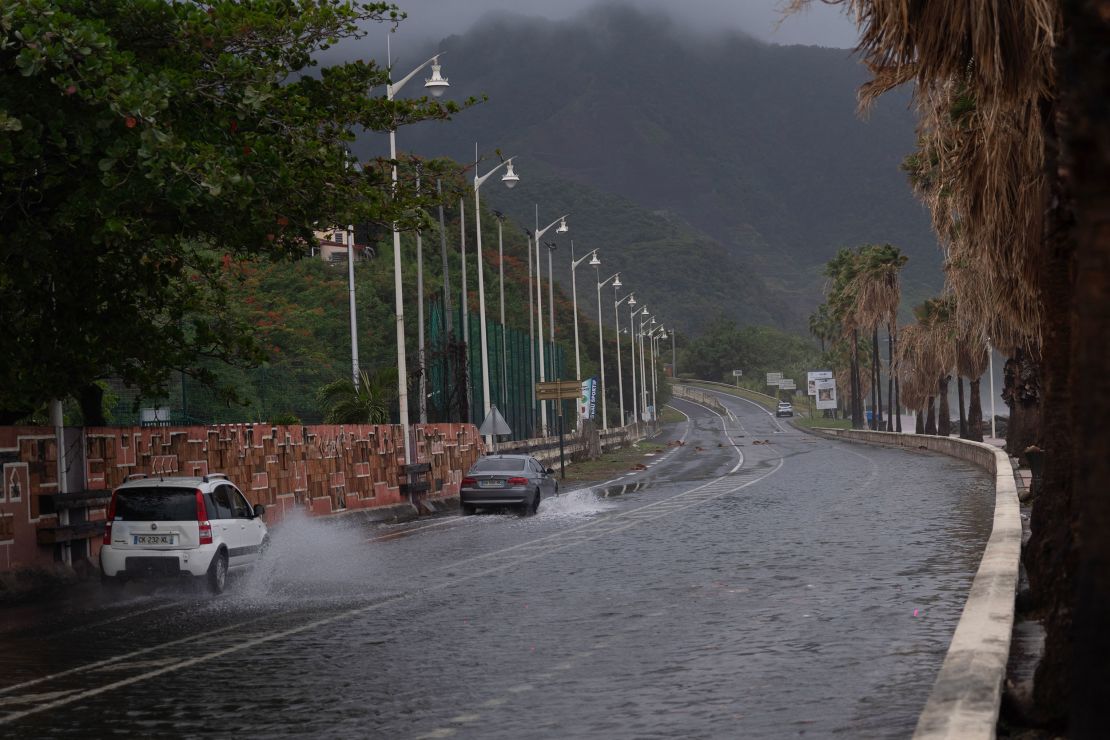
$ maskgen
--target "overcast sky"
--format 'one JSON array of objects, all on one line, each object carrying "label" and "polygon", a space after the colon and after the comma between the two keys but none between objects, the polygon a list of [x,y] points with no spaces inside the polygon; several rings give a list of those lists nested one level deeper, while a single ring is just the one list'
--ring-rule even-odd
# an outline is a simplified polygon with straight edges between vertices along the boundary
[{"label": "overcast sky", "polygon": [[[739,30],[768,42],[787,45],[798,44],[848,48],[855,46],[857,35],[855,26],[845,14],[841,6],[829,6],[814,0],[809,10],[782,19],[783,0],[623,0],[631,5],[664,9],[695,30]],[[438,39],[454,33],[463,33],[490,11],[502,11],[558,19],[569,18],[599,0],[392,0],[409,15],[399,32],[417,38]]]}]

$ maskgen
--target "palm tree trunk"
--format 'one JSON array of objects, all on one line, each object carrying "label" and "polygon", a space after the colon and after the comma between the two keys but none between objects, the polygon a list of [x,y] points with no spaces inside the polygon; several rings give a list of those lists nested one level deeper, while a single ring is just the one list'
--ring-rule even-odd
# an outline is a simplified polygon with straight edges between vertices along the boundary
[{"label": "palm tree trunk", "polygon": [[895,403],[894,394],[893,337],[893,329],[891,325],[888,325],[888,403],[887,430],[892,432],[895,431]]},{"label": "palm tree trunk", "polygon": [[924,434],[936,435],[937,431],[935,409],[935,396],[929,396],[927,403],[927,413],[924,430]]},{"label": "palm tree trunk", "polygon": [[1107,319],[1110,315],[1110,159],[1107,155],[1110,127],[1105,95],[1110,76],[1103,59],[1110,44],[1110,21],[1105,4],[1063,1],[1066,33],[1063,46],[1062,86],[1070,125],[1063,132],[1073,161],[1065,163],[1072,179],[1076,218],[1073,234],[1075,253],[1070,313],[1060,310],[1060,316],[1072,316],[1071,378],[1084,379],[1083,409],[1074,398],[1071,406],[1072,435],[1074,455],[1070,484],[1075,498],[1073,519],[1077,541],[1073,644],[1083,647],[1073,654],[1070,729],[1075,737],[1096,737],[1105,732],[1110,685],[1106,676],[1110,659],[1110,549],[1110,495],[1106,495],[1110,472],[1110,383],[1110,356],[1105,343]]},{"label": "palm tree trunk", "polygon": [[[1018,347],[1004,365],[1004,383],[1002,397],[1009,409],[1009,418],[1006,435],[1006,449],[1010,456],[1024,458],[1024,450],[1028,447],[1036,444],[1039,437],[1042,390],[1041,385],[1041,371],[1028,348]],[[1050,310],[1059,311],[1058,306]]]},{"label": "palm tree trunk", "polygon": [[983,427],[982,406],[980,396],[980,378],[973,378],[969,380],[969,407],[967,425],[967,439],[979,442],[983,442]]},{"label": "palm tree trunk", "polygon": [[961,439],[968,439],[968,425],[965,413],[965,403],[963,377],[962,375],[957,375],[958,404],[959,410],[959,433]]},{"label": "palm tree trunk", "polygon": [[873,389],[874,429],[878,430],[882,428],[882,401],[881,368],[878,337],[878,327],[873,330],[872,342],[873,348],[873,374],[874,378]]},{"label": "palm tree trunk", "polygon": [[894,378],[894,407],[896,415],[896,431],[900,433],[902,432],[902,425],[900,401],[900,396],[899,381],[897,377]]},{"label": "palm tree trunk", "polygon": [[951,375],[944,374],[940,379],[938,383],[938,423],[937,434],[946,437],[950,435],[951,428],[950,411],[948,399],[948,387]]},{"label": "palm tree trunk", "polygon": [[915,413],[915,433],[921,435],[926,434],[926,429],[924,417],[922,412],[919,408]]},{"label": "palm tree trunk", "polygon": [[861,429],[864,425],[861,392],[861,383],[859,359],[858,344],[858,330],[853,330],[852,339],[852,366],[851,370],[852,378],[852,425],[854,429]]}]

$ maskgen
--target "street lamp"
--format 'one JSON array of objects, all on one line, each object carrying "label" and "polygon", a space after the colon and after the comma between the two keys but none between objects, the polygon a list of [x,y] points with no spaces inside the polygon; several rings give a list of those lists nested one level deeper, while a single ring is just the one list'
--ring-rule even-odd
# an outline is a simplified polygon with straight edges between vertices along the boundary
[{"label": "street lamp", "polygon": [[499,279],[500,309],[500,319],[502,341],[501,398],[502,409],[506,408],[507,402],[506,390],[507,386],[507,350],[505,320],[505,299],[503,243],[503,227],[504,215],[498,211],[494,211],[498,226]]},{"label": "street lamp", "polygon": [[656,396],[657,388],[657,360],[658,354],[657,339],[665,339],[667,335],[664,327],[660,325],[648,331],[652,376],[652,420],[658,419],[658,412]]},{"label": "street lamp", "polygon": [[601,264],[597,254],[598,250],[595,249],[575,261],[573,254],[573,240],[571,246],[572,299],[574,319],[575,352],[576,370],[576,379],[581,380],[581,373],[579,349],[579,336],[577,316],[576,289],[576,284],[575,273],[577,266],[588,258],[591,258],[589,264],[596,266]]},{"label": "street lamp", "polygon": [[[603,318],[601,310],[601,289],[612,281],[614,289],[622,286],[619,277],[619,271],[603,281],[600,280],[600,274],[598,270],[597,296],[599,327],[600,395],[602,409],[603,431],[607,431],[607,412],[605,400],[605,373],[603,335]],[[618,340],[618,353],[619,351],[619,338]]]},{"label": "street lamp", "polygon": [[[484,289],[484,272],[482,252],[482,234],[480,220],[480,187],[489,177],[505,166],[506,170],[501,179],[510,190],[520,180],[513,170],[511,157],[503,161],[484,175],[479,175],[477,170],[478,156],[478,146],[476,142],[475,149],[476,158],[475,163],[476,167],[473,184],[475,200],[475,222],[477,238],[476,249],[477,253],[480,329],[480,345],[483,403],[483,419],[489,415],[491,407],[489,374],[488,369],[488,355],[485,294]],[[492,435],[487,435],[487,444],[492,445],[493,439]]]},{"label": "street lamp", "polygon": [[623,379],[620,349],[619,306],[624,302],[628,301],[630,307],[636,305],[634,294],[631,293],[626,296],[614,302],[615,327],[616,339],[616,351],[618,366],[618,386],[621,422],[622,428],[627,423],[626,421],[623,398]]},{"label": "street lamp", "polygon": [[645,349],[644,345],[647,334],[644,327],[649,323],[654,324],[656,320],[645,313],[640,318],[638,335],[639,341],[640,384],[642,411],[642,417],[646,422],[648,414],[648,398],[647,391],[648,379],[646,373],[645,356]]},{"label": "street lamp", "polygon": [[[632,377],[633,421],[638,424],[643,418],[640,409],[640,403],[639,396],[637,392],[637,374],[636,370],[637,366],[637,357],[636,340],[638,332],[633,322],[636,316],[647,311],[647,305],[633,311],[634,301],[629,301],[630,319],[629,324]],[[641,385],[643,378],[641,372]]]},{"label": "street lamp", "polygon": [[[557,233],[564,233],[569,230],[566,223],[566,219],[570,214],[565,214],[541,229],[538,226],[538,205],[536,205],[536,227],[532,236],[535,246],[536,268],[536,318],[538,326],[539,376],[539,382],[545,382],[543,331],[542,290],[542,280],[540,256],[540,239],[545,232],[558,224]],[[547,436],[547,409],[546,402],[540,402],[541,419],[540,436]]]},{"label": "street lamp", "polygon": [[[405,340],[400,233],[395,220],[392,224],[394,255],[394,282],[396,327],[399,413],[404,441],[405,464],[410,464],[412,460],[412,446],[409,436],[407,369],[405,353]],[[392,101],[396,93],[418,73],[431,64],[433,76],[425,81],[425,88],[435,97],[442,95],[449,83],[440,73],[440,67],[437,54],[413,70],[397,82],[386,84],[387,100]],[[395,133],[396,129],[391,125],[389,130],[390,158],[392,162],[392,193],[396,196],[398,181],[397,156]],[[387,49],[387,63],[391,65],[391,60]]]}]

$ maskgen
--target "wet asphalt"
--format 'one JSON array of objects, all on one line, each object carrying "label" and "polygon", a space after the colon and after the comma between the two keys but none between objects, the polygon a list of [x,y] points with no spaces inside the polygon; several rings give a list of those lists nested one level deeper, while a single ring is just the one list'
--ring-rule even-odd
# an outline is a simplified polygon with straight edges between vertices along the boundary
[{"label": "wet asphalt", "polygon": [[437,516],[401,525],[367,527],[341,521],[294,519],[275,532],[270,557],[217,598],[176,584],[130,584],[119,594],[79,590],[67,601],[5,609],[0,634],[0,737],[162,736],[462,738],[583,737],[609,738],[904,737],[911,733],[945,653],[991,525],[994,495],[988,476],[966,463],[923,452],[868,447],[808,435],[749,402],[721,395],[729,414],[675,399],[688,421],[665,429],[649,467],[544,501],[538,515]]}]

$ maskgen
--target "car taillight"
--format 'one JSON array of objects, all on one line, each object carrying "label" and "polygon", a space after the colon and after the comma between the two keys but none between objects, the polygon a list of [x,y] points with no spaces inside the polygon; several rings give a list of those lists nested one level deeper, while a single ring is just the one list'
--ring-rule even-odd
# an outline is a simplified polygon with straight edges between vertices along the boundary
[{"label": "car taillight", "polygon": [[472,477],[464,477],[461,482],[461,485],[466,486],[471,486],[476,485],[476,479]]},{"label": "car taillight", "polygon": [[204,498],[202,493],[199,489],[195,491],[196,499],[196,506],[199,535],[199,544],[204,545],[213,543],[212,529],[211,523],[208,519]]},{"label": "car taillight", "polygon": [[507,480],[507,483],[512,486],[524,486],[528,485],[528,479],[524,477],[512,477]]},{"label": "car taillight", "polygon": [[110,501],[107,514],[102,545],[111,545],[112,525],[115,514],[117,493],[113,492]]}]

